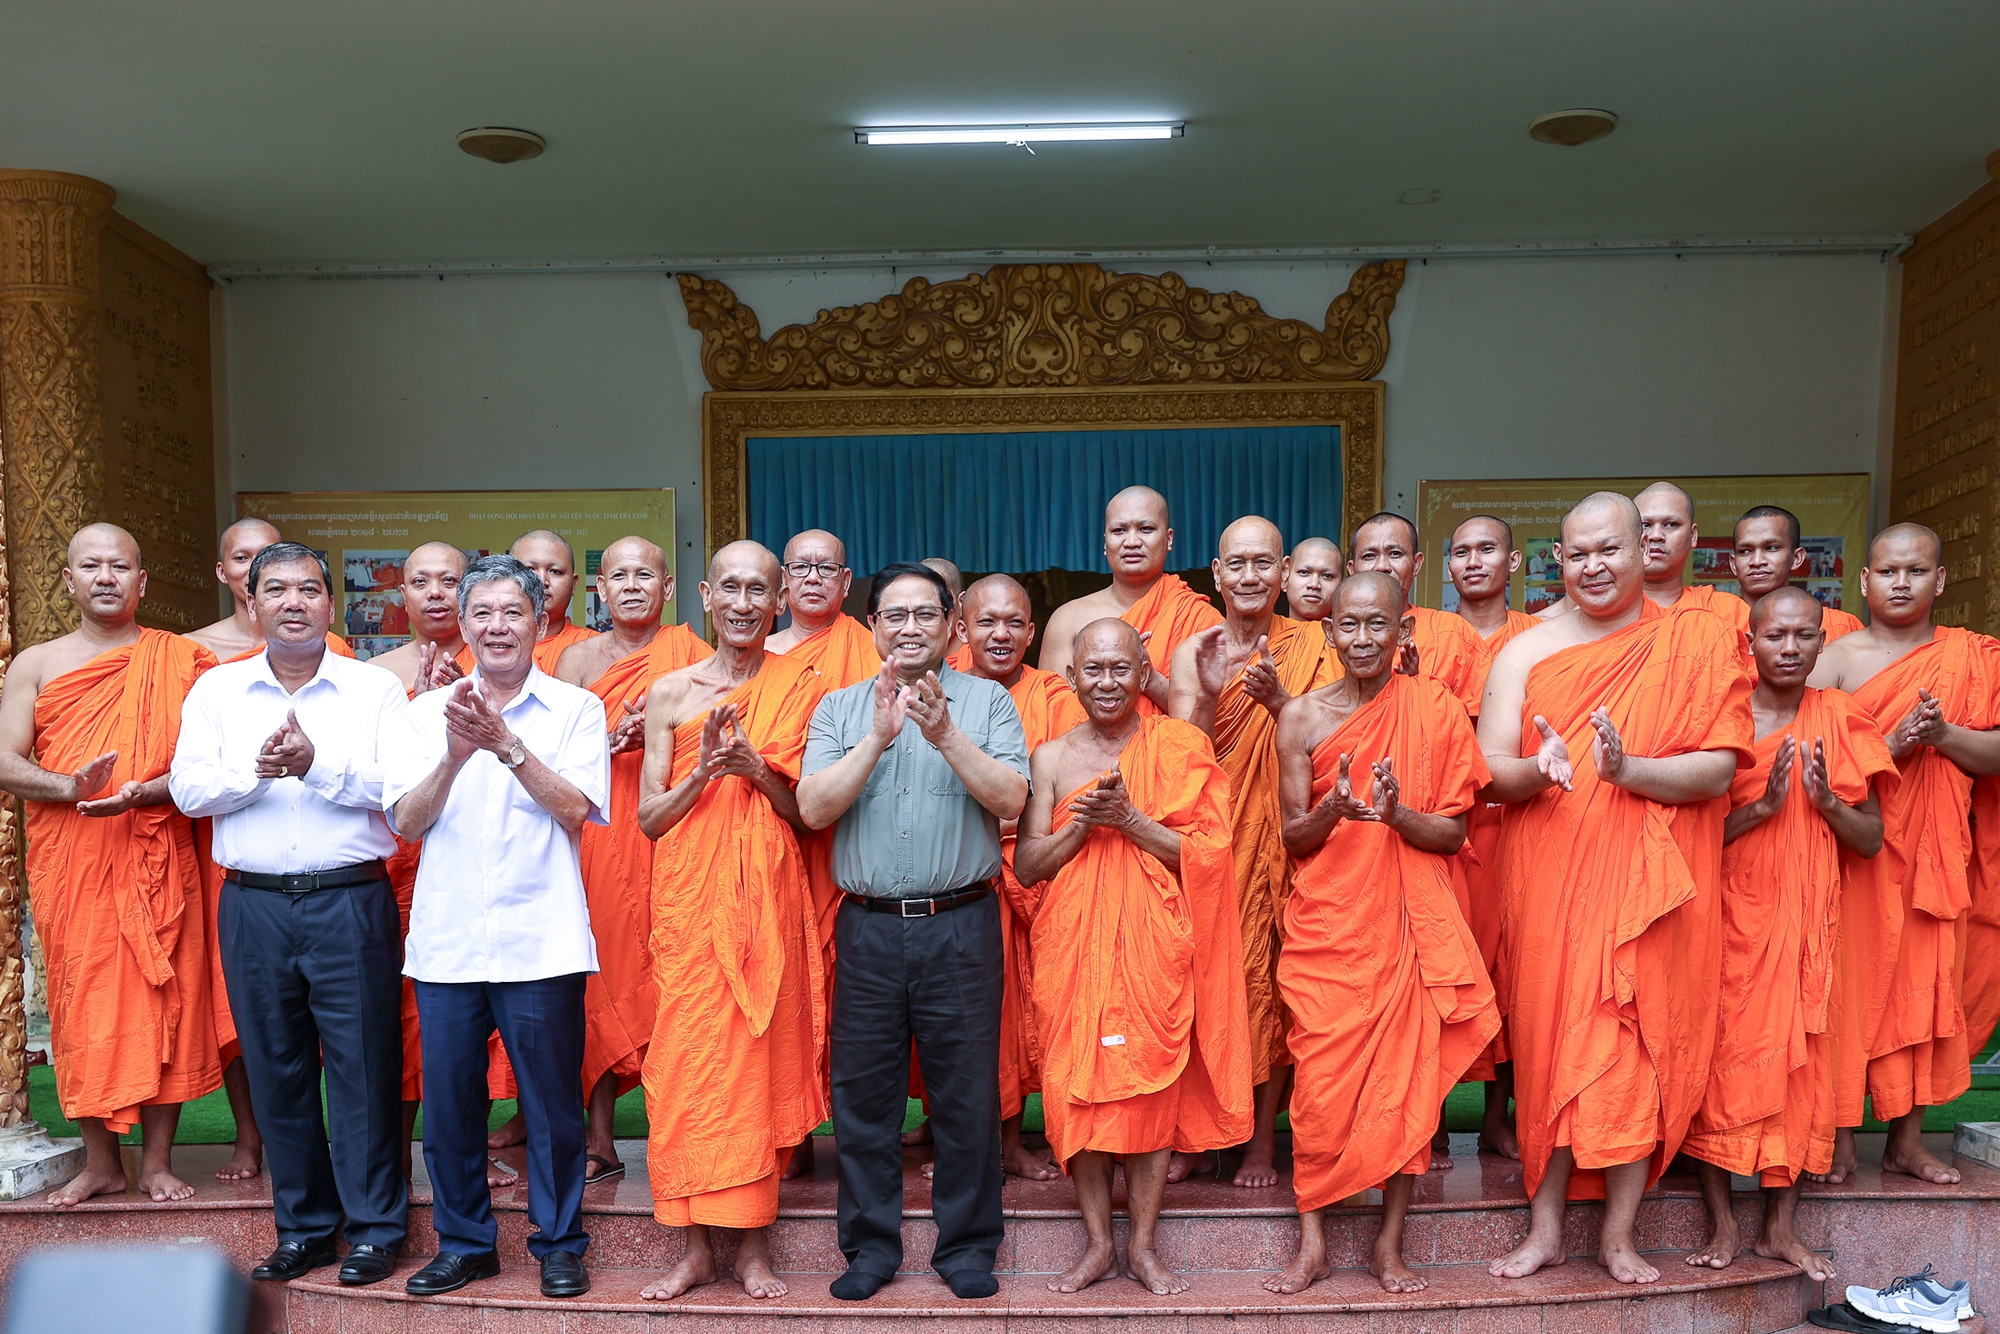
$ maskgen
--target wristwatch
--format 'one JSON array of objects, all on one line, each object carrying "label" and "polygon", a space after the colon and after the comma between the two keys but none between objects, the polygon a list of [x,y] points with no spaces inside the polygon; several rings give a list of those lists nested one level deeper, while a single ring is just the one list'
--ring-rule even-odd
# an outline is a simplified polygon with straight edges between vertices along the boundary
[{"label": "wristwatch", "polygon": [[507,751],[499,755],[500,762],[511,770],[517,768],[524,763],[527,757],[527,752],[525,747],[518,737],[515,737]]}]

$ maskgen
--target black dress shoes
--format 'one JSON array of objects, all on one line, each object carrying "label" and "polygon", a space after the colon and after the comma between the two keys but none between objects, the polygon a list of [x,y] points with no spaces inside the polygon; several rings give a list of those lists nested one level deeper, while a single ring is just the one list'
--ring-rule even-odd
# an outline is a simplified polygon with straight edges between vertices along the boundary
[{"label": "black dress shoes", "polygon": [[406,1283],[406,1292],[416,1296],[433,1296],[453,1292],[476,1280],[496,1277],[501,1270],[497,1252],[488,1252],[482,1255],[469,1256],[450,1253],[440,1254],[410,1277]]},{"label": "black dress shoes", "polygon": [[330,1236],[315,1242],[280,1242],[271,1254],[251,1271],[252,1279],[274,1281],[289,1281],[316,1269],[335,1263],[334,1239]]},{"label": "black dress shoes", "polygon": [[581,1296],[590,1289],[590,1279],[578,1255],[564,1251],[552,1251],[542,1256],[540,1290],[544,1296],[556,1298]]},{"label": "black dress shoes", "polygon": [[342,1285],[361,1286],[377,1282],[389,1276],[394,1270],[397,1260],[397,1253],[374,1245],[361,1244],[352,1247],[340,1267],[338,1280]]}]

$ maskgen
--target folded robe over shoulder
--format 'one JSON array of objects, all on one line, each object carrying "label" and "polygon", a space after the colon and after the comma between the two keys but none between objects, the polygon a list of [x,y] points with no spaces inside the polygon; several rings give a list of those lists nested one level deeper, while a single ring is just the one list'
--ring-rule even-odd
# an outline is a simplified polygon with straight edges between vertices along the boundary
[{"label": "folded robe over shoulder", "polygon": [[1420,674],[1443,684],[1459,701],[1470,717],[1477,718],[1492,651],[1478,633],[1461,616],[1413,606],[1409,609],[1414,618],[1413,642],[1418,652]]},{"label": "folded robe over shoulder", "polygon": [[1720,961],[1720,861],[1728,797],[1669,807],[1603,781],[1589,755],[1595,736],[1588,717],[1600,705],[1608,709],[1629,755],[1663,757],[1698,751],[1733,751],[1739,768],[1754,762],[1750,690],[1733,629],[1707,611],[1685,605],[1666,612],[1646,600],[1639,620],[1590,643],[1561,650],[1538,663],[1529,675],[1522,717],[1522,756],[1533,756],[1541,742],[1533,717],[1543,715],[1564,738],[1575,767],[1572,792],[1554,786],[1506,809],[1500,852],[1504,1008],[1516,1076],[1517,1129],[1528,1192],[1538,1189],[1555,1149],[1568,1145],[1576,1154],[1569,1198],[1601,1198],[1603,1168],[1650,1158],[1649,1185],[1677,1151],[1704,1092],[1715,1039]]},{"label": "folded robe over shoulder", "polygon": [[[709,783],[685,818],[658,843],[653,865],[651,942],[659,1019],[643,1067],[650,1127],[647,1160],[657,1219],[668,1225],[766,1226],[775,1219],[782,1159],[827,1117],[826,991],[811,900],[795,832],[749,780],[725,776]],[[823,678],[792,658],[768,654],[758,672],[723,702],[735,705],[743,731],[768,765],[790,781],[798,779],[811,714],[825,691]],[[669,785],[684,780],[698,761],[704,714],[677,728]]]},{"label": "folded robe over shoulder", "polygon": [[[102,818],[80,815],[72,802],[27,802],[28,882],[37,935],[46,961],[53,1064],[61,1108],[69,1118],[98,1117],[119,1134],[136,1126],[142,1105],[185,1102],[220,1087],[221,1067],[212,1003],[213,927],[192,825],[168,802]],[[198,676],[216,662],[207,649],[178,635],[143,628],[136,643],[106,652],[44,684],[35,702],[35,759],[53,773],[72,773],[102,753],[118,752],[106,795],[129,781],[149,781],[167,772],[177,742],[183,701]]]},{"label": "folded robe over shoulder", "polygon": [[[1829,1170],[1835,1129],[1833,1046],[1828,1036],[1840,915],[1842,849],[1825,817],[1811,804],[1796,766],[1782,810],[1725,846],[1723,857],[1721,996],[1716,1045],[1706,1092],[1683,1147],[1686,1154],[1742,1175],[1761,1174],[1764,1186],[1789,1186],[1802,1173]],[[1875,722],[1842,691],[1806,689],[1795,721],[1756,742],[1754,767],[1738,771],[1729,796],[1732,810],[1762,799],[1780,744],[1793,737],[1804,755],[1824,740],[1829,787],[1850,806],[1866,799],[1873,783],[1886,795],[1896,786],[1896,769]]]},{"label": "folded robe over shoulder", "polygon": [[[1970,823],[1976,781],[1936,749],[1922,746],[1900,764],[1901,782],[1883,801],[1885,847],[1873,861],[1849,860],[1844,882],[1839,991],[1837,1124],[1859,1125],[1864,1093],[1873,1099],[1875,1117],[1885,1120],[1957,1097],[1969,1088],[1970,1028],[1961,996],[1968,969],[1964,945],[1973,933],[1975,834]],[[1946,723],[1982,731],[2000,724],[2000,642],[1964,630],[1939,626],[1931,642],[1904,655],[1853,691],[1854,702],[1870,714],[1885,737],[1894,731],[1925,690],[1940,702]]]},{"label": "folded robe over shoulder", "polygon": [[[1212,602],[1196,592],[1177,576],[1164,573],[1141,599],[1125,610],[1120,617],[1141,633],[1152,635],[1146,646],[1154,671],[1169,674],[1174,653],[1181,643],[1194,634],[1221,623],[1223,618]],[[1149,698],[1141,696],[1137,706],[1141,715],[1154,715],[1163,712]]]},{"label": "folded robe over shoulder", "polygon": [[[1421,851],[1381,824],[1342,821],[1319,849],[1295,864],[1286,916],[1286,946],[1277,968],[1281,992],[1293,1018],[1289,1040],[1296,1067],[1291,1107],[1298,1208],[1309,1212],[1381,1184],[1391,1174],[1426,1172],[1444,1098],[1501,1027],[1495,993],[1452,891],[1450,858]],[[1490,774],[1462,705],[1440,682],[1392,674],[1386,686],[1315,749],[1312,800],[1317,803],[1337,780],[1340,755],[1347,753],[1356,796],[1372,796],[1374,762],[1391,759],[1401,802],[1415,811],[1448,816],[1468,811]]]},{"label": "folded robe over shoulder", "polygon": [[[1178,873],[1113,830],[1099,829],[1045,887],[1033,929],[1035,1017],[1043,1048],[1043,1105],[1048,1138],[1060,1164],[1081,1150],[1143,1154],[1168,1147],[1195,1153],[1243,1143],[1252,1129],[1252,1092],[1238,922],[1229,844],[1228,780],[1214,760],[1209,738],[1189,723],[1153,714],[1143,718],[1118,763],[1135,807],[1183,837]],[[1054,828],[1067,824],[1072,792],[1056,801]]]},{"label": "folded robe over shoulder", "polygon": [[[1253,1086],[1269,1079],[1272,1068],[1290,1064],[1284,1036],[1289,1023],[1277,990],[1276,973],[1281,946],[1281,911],[1289,886],[1289,859],[1283,844],[1275,718],[1269,709],[1246,694],[1240,673],[1217,697],[1213,733],[1216,758],[1229,778],[1233,821],[1231,841],[1233,868],[1242,937]],[[1268,648],[1285,691],[1295,697],[1336,680],[1344,673],[1320,622],[1300,622],[1276,616],[1270,629]]]}]

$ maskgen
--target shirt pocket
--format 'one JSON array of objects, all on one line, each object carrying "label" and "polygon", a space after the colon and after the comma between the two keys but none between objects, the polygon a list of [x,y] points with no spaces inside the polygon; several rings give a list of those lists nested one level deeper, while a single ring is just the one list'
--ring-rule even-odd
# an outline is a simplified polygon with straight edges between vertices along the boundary
[{"label": "shirt pocket", "polygon": [[891,791],[895,776],[897,753],[902,744],[899,740],[896,746],[880,755],[863,788],[863,795],[869,797],[879,797]]},{"label": "shirt pocket", "polygon": [[[926,752],[925,758],[928,768],[927,790],[931,795],[943,797],[965,797],[970,796],[962,781],[941,753],[927,742],[919,742]],[[964,705],[954,700],[951,705],[952,720],[974,745],[985,751],[991,729],[987,719],[982,717],[975,721],[960,716]]]}]

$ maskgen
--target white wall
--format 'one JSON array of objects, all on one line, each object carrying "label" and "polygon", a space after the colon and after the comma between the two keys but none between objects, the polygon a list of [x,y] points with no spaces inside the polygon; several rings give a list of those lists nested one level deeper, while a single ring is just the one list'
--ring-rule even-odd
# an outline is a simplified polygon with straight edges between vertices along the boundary
[{"label": "white wall", "polygon": [[[1413,513],[1422,478],[1879,471],[1889,264],[1877,255],[1696,254],[1687,256],[1439,259],[1412,263],[1391,324],[1385,501]],[[653,275],[503,275],[444,278],[235,280],[225,289],[228,365],[219,376],[235,490],[405,489],[676,486],[684,615],[691,616],[701,551],[699,346],[671,279]],[[764,332],[900,288],[910,270],[717,271],[758,314]],[[1275,314],[1319,322],[1353,265],[1191,261],[1172,266],[1197,286],[1244,290]]]}]

